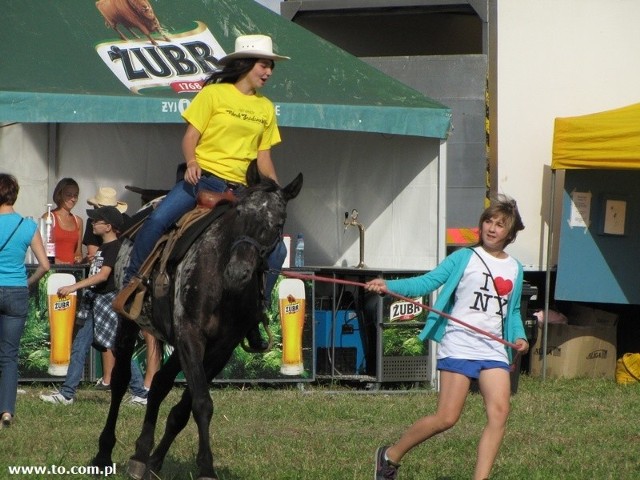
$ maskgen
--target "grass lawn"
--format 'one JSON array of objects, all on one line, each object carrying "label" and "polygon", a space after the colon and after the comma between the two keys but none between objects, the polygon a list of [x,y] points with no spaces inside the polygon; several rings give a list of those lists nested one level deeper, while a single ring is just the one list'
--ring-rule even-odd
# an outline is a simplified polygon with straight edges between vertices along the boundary
[{"label": "grass lawn", "polygon": [[[336,386],[306,384],[302,390],[290,385],[275,387],[213,387],[211,392],[215,407],[211,431],[216,467],[221,480],[350,479],[373,479],[373,455],[377,446],[394,441],[412,421],[435,410],[436,392],[417,389],[387,389],[371,392]],[[619,386],[612,380],[577,379],[573,380],[540,380],[521,374],[518,392],[512,398],[512,411],[505,439],[491,479],[640,479],[640,385]],[[84,475],[63,475],[9,474],[9,466],[61,466],[67,469],[88,465],[96,449],[98,435],[105,419],[109,401],[108,393],[95,391],[89,386],[83,387],[72,406],[49,405],[39,400],[37,395],[50,389],[48,385],[26,384],[18,398],[16,422],[11,428],[0,430],[0,479],[94,478]],[[480,395],[471,394],[459,423],[452,429],[428,441],[411,452],[404,459],[398,480],[461,480],[471,478],[475,459],[475,448],[484,424],[484,411]],[[192,420],[170,449],[160,479],[196,479],[195,455],[197,448],[197,433]],[[125,478],[124,465],[133,451],[144,413],[142,407],[124,404],[118,429],[118,443],[114,452],[117,474],[108,478]],[[182,387],[177,386],[160,413],[166,415],[170,406],[177,401]]]}]

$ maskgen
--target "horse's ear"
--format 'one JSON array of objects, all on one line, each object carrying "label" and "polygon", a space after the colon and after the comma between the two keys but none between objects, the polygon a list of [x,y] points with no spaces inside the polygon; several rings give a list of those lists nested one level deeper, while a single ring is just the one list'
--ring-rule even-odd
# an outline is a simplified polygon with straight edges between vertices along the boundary
[{"label": "horse's ear", "polygon": [[302,187],[303,181],[303,176],[300,172],[295,179],[282,189],[283,191],[285,200],[288,201],[296,197],[299,193]]},{"label": "horse's ear", "polygon": [[257,185],[261,181],[261,177],[257,165],[257,160],[255,159],[250,162],[250,163],[248,168],[246,172],[246,180],[249,187]]}]

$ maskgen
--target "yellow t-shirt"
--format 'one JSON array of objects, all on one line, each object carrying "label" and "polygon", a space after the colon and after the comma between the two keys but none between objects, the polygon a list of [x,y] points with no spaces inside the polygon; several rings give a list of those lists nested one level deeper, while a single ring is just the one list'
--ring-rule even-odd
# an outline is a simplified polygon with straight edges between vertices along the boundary
[{"label": "yellow t-shirt", "polygon": [[256,158],[259,150],[267,150],[281,141],[276,119],[274,105],[270,100],[258,93],[254,95],[244,95],[232,83],[210,84],[200,91],[182,115],[184,119],[192,125],[202,134],[196,149],[196,159],[201,168],[229,181],[246,184],[245,174],[250,162]]}]

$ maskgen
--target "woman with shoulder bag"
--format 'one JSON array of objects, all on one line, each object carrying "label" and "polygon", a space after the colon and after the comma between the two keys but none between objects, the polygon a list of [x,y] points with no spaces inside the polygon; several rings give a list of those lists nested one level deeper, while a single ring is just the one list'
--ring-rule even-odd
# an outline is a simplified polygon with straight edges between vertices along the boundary
[{"label": "woman with shoulder bag", "polygon": [[[18,381],[18,357],[20,341],[25,325],[28,311],[29,287],[36,283],[50,268],[40,233],[35,222],[30,219],[26,219],[16,213],[13,207],[18,195],[19,187],[17,180],[13,175],[0,173],[0,416],[0,429],[11,426],[15,412],[16,397]],[[26,252],[30,246],[39,263],[34,273],[29,278],[24,264]]]}]

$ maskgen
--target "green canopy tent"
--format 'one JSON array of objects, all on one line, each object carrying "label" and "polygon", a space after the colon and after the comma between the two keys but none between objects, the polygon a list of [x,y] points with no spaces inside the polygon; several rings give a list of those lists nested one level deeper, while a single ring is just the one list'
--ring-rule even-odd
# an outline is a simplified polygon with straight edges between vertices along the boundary
[{"label": "green canopy tent", "polygon": [[[136,38],[122,25],[117,27],[130,41],[122,41],[117,32],[107,27],[94,2],[34,0],[9,0],[4,2],[0,24],[3,34],[0,50],[3,66],[0,70],[0,122],[75,122],[182,123],[179,102],[192,97],[195,92],[187,90],[177,93],[170,85],[193,82],[195,78],[204,78],[215,66],[211,61],[195,58],[200,51],[192,45],[205,37],[196,35],[204,29],[219,43],[210,53],[217,54],[233,51],[235,37],[240,34],[265,33],[274,37],[274,49],[292,57],[292,61],[278,64],[278,73],[263,92],[279,106],[279,125],[285,126],[412,135],[445,139],[450,128],[450,110],[370,66],[311,33],[250,0],[183,0],[178,3],[167,0],[152,1],[154,12],[169,40],[164,42],[160,33],[151,34],[157,41],[156,47],[134,27],[141,38]],[[116,74],[130,77],[130,89],[117,79]],[[99,48],[110,58],[105,63],[99,54]]]},{"label": "green canopy tent", "polygon": [[[399,243],[395,250],[406,265],[414,265],[405,252],[424,249],[427,267],[445,251],[444,214],[446,207],[446,140],[450,130],[451,110],[251,0],[156,0],[150,2],[160,27],[147,38],[139,28],[116,25],[125,38],[107,25],[95,1],[6,0],[0,22],[4,40],[0,45],[3,66],[0,70],[0,122],[15,122],[38,128],[48,124],[47,160],[37,163],[48,165],[49,192],[60,174],[84,175],[83,192],[105,178],[115,184],[140,181],[146,187],[157,186],[158,170],[168,177],[179,153],[179,138],[173,133],[184,128],[181,113],[196,93],[201,81],[217,67],[216,59],[234,50],[235,37],[242,34],[263,33],[273,37],[275,51],[292,58],[278,63],[274,75],[261,91],[276,104],[279,125],[289,130],[279,152],[289,149],[297,167],[302,157],[309,179],[314,178],[316,190],[304,189],[310,200],[306,211],[324,201],[324,214],[333,220],[345,212],[338,209],[368,204],[372,222],[379,221],[381,233],[385,234],[392,209],[386,207],[400,199],[402,208],[395,208],[398,238],[403,230],[403,242],[426,233],[408,230],[429,223],[429,236],[437,224],[438,244],[411,248]],[[318,239],[324,261],[337,262],[336,257],[351,247],[342,245],[344,236]],[[163,135],[173,163],[166,168],[150,162],[152,142]],[[380,265],[400,265],[396,257],[385,253],[385,247],[371,248],[374,241],[389,241],[382,235],[369,236],[367,252],[379,251]],[[362,187],[349,180],[357,177],[376,184],[377,202],[374,206]],[[401,221],[397,211],[422,211],[422,222]],[[417,179],[420,190],[405,188],[428,167],[428,179]],[[295,213],[289,217],[293,228],[308,230],[322,224],[297,225]],[[83,158],[100,166],[100,175],[89,171]],[[124,5],[122,0],[99,0],[97,4]],[[82,139],[83,145],[69,144],[71,135]],[[109,142],[114,151],[106,153],[101,142]],[[395,178],[390,182],[389,162],[393,163]],[[315,235],[329,235],[325,224]],[[138,133],[142,128],[151,138],[140,138]],[[380,186],[388,189],[387,195],[380,195]],[[45,203],[38,193],[33,202]],[[144,174],[139,166],[146,161]]]}]

